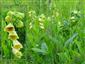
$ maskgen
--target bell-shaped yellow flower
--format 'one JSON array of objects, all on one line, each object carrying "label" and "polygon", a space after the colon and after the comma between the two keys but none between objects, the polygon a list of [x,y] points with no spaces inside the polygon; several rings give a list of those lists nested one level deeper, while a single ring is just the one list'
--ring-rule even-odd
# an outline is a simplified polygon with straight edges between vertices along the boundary
[{"label": "bell-shaped yellow flower", "polygon": [[45,29],[45,27],[41,25],[40,27],[41,29]]},{"label": "bell-shaped yellow flower", "polygon": [[15,30],[14,26],[12,26],[14,25],[10,23],[5,27],[4,31],[11,32]]},{"label": "bell-shaped yellow flower", "polygon": [[11,22],[12,21],[12,17],[10,16],[6,16],[5,19],[6,22]]},{"label": "bell-shaped yellow flower", "polygon": [[9,32],[8,40],[9,39],[14,40],[19,39],[18,35],[17,35],[16,31],[11,31],[13,32]]},{"label": "bell-shaped yellow flower", "polygon": [[18,58],[21,58],[23,55],[20,51],[14,48],[12,48],[12,51],[14,55]]},{"label": "bell-shaped yellow flower", "polygon": [[24,47],[22,45],[18,40],[14,40],[13,43],[13,48],[20,50],[20,49]]},{"label": "bell-shaped yellow flower", "polygon": [[40,28],[43,29],[45,29],[44,25],[41,21],[39,24],[40,24]]}]

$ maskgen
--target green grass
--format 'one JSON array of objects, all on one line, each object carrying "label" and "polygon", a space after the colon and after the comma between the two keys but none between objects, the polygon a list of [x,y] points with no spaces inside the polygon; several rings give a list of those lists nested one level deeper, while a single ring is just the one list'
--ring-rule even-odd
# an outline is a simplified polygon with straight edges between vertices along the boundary
[{"label": "green grass", "polygon": [[[0,9],[1,7],[0,14],[0,64],[85,64],[85,4],[85,0],[1,0]],[[23,54],[23,57],[20,59],[16,59],[12,53],[11,50],[11,44],[12,42],[8,39],[8,35],[5,31],[4,33],[4,28],[6,25],[5,18],[8,11],[10,11],[10,10],[14,11],[18,11],[24,13],[25,15],[24,19],[22,20],[24,23],[24,27],[19,29],[15,28],[17,29],[17,32],[20,38],[19,40],[22,44],[25,47],[21,50]],[[45,29],[40,29],[39,24],[39,20],[38,22],[39,16],[42,14],[46,15],[45,16],[44,23]],[[79,16],[79,17],[76,16],[77,19],[75,19],[76,21],[74,22],[71,20],[70,19],[73,10],[75,10],[80,11]],[[32,10],[36,12],[36,14],[33,14],[32,17],[29,17],[29,11],[31,11]],[[29,29],[30,25],[29,27],[30,22],[33,22],[33,29]],[[56,12],[60,13],[59,14],[59,16],[56,16]],[[48,18],[49,16],[49,20]]]}]

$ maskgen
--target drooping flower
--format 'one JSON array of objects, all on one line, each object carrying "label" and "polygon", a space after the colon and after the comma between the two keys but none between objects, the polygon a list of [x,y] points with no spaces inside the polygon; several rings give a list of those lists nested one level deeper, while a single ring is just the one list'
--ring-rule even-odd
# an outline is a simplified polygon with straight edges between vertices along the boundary
[{"label": "drooping flower", "polygon": [[11,16],[15,15],[15,12],[11,11],[10,10],[7,14],[7,16]]},{"label": "drooping flower", "polygon": [[41,13],[40,18],[45,19],[46,18],[44,14],[42,14]]},{"label": "drooping flower", "polygon": [[32,10],[33,11],[29,11],[28,13],[29,17],[35,16],[36,14],[36,12]]},{"label": "drooping flower", "polygon": [[40,27],[41,29],[45,29],[45,27],[41,25]]},{"label": "drooping flower", "polygon": [[6,22],[11,22],[13,20],[11,16],[6,16],[5,19]]},{"label": "drooping flower", "polygon": [[22,45],[18,40],[14,40],[13,43],[13,48],[20,50],[20,49],[24,47]]},{"label": "drooping flower", "polygon": [[9,33],[8,39],[14,40],[19,39],[18,35],[17,35],[16,31],[13,31]]},{"label": "drooping flower", "polygon": [[41,22],[45,21],[46,18],[44,14],[41,14],[39,18],[40,23]]},{"label": "drooping flower", "polygon": [[14,26],[12,26],[14,25],[10,23],[5,27],[4,31],[11,32],[15,30]]},{"label": "drooping flower", "polygon": [[12,51],[14,55],[18,58],[21,58],[23,55],[20,51],[14,48],[12,48]]},{"label": "drooping flower", "polygon": [[29,25],[29,29],[32,29],[33,27],[32,22],[30,22]]},{"label": "drooping flower", "polygon": [[44,26],[44,24],[40,22],[39,24],[42,26]]}]

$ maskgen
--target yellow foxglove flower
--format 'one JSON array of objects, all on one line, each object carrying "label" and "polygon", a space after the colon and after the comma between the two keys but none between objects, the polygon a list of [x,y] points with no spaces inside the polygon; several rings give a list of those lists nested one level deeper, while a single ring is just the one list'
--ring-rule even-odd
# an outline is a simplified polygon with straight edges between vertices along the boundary
[{"label": "yellow foxglove flower", "polygon": [[44,14],[41,14],[39,18],[40,23],[41,22],[45,21],[46,18]]},{"label": "yellow foxglove flower", "polygon": [[39,20],[39,21],[43,21],[40,17]]},{"label": "yellow foxglove flower", "polygon": [[9,16],[13,16],[15,13],[16,12],[10,11],[6,14]]},{"label": "yellow foxglove flower", "polygon": [[16,31],[11,31],[13,32],[9,32],[8,40],[9,39],[14,40],[19,39],[18,35],[17,35]]},{"label": "yellow foxglove flower", "polygon": [[18,58],[21,58],[23,56],[21,52],[18,50],[14,48],[12,48],[12,51],[14,55]]},{"label": "yellow foxglove flower", "polygon": [[43,19],[45,19],[46,18],[44,14],[42,14],[39,16]]},{"label": "yellow foxglove flower", "polygon": [[44,24],[40,22],[40,24],[39,22],[40,26],[44,26]]},{"label": "yellow foxglove flower", "polygon": [[33,22],[30,22],[29,27],[29,29],[32,29],[33,28],[32,23]]},{"label": "yellow foxglove flower", "polygon": [[13,25],[14,24],[9,23],[5,28],[4,31],[10,32],[15,30],[15,29]]},{"label": "yellow foxglove flower", "polygon": [[28,28],[31,29],[32,29],[33,26],[32,25]]},{"label": "yellow foxglove flower", "polygon": [[20,49],[24,47],[22,45],[18,40],[14,40],[13,43],[13,48],[20,50]]},{"label": "yellow foxglove flower", "polygon": [[13,21],[11,16],[6,16],[5,19],[6,22],[10,22]]},{"label": "yellow foxglove flower", "polygon": [[33,16],[37,13],[35,11],[29,11],[28,13],[30,18],[31,17]]},{"label": "yellow foxglove flower", "polygon": [[45,29],[45,27],[44,26],[40,26],[41,29]]}]

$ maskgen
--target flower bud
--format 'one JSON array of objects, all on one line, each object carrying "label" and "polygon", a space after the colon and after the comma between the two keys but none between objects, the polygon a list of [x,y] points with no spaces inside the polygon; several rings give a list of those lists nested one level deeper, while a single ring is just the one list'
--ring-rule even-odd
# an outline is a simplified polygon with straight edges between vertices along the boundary
[{"label": "flower bud", "polygon": [[16,24],[17,29],[18,28],[22,28],[24,25],[22,21],[20,20],[18,20]]},{"label": "flower bud", "polygon": [[32,29],[33,27],[32,22],[30,22],[29,25],[29,29]]},{"label": "flower bud", "polygon": [[13,32],[9,32],[8,40],[9,39],[14,40],[19,39],[18,35],[17,35],[16,31],[11,31]]},{"label": "flower bud", "polygon": [[14,24],[9,23],[5,28],[4,31],[10,32],[15,30],[15,29],[13,25]]},{"label": "flower bud", "polygon": [[40,26],[44,26],[44,24],[40,22],[40,24],[39,22]]},{"label": "flower bud", "polygon": [[22,45],[18,40],[14,40],[13,43],[13,48],[17,49],[18,50],[19,50],[24,47]]},{"label": "flower bud", "polygon": [[11,22],[12,21],[12,17],[10,16],[6,16],[5,19],[6,22]]},{"label": "flower bud", "polygon": [[11,11],[10,11],[6,14],[9,16],[13,16],[15,13]]}]

